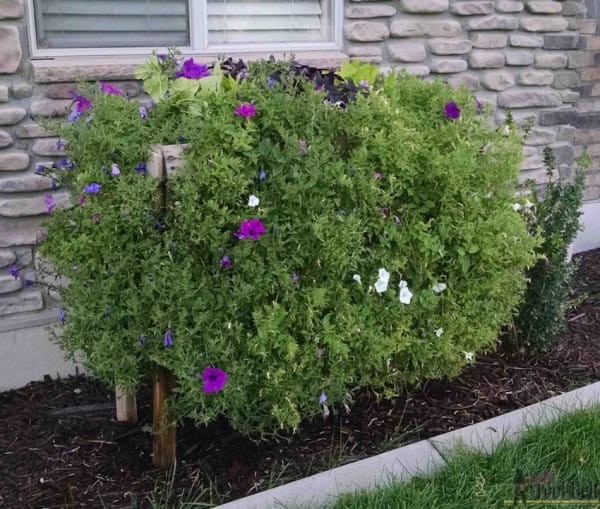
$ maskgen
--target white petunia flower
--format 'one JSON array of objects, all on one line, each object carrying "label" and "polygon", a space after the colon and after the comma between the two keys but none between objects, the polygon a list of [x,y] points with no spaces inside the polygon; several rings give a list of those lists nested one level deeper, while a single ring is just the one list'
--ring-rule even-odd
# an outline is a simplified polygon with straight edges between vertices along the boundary
[{"label": "white petunia flower", "polygon": [[465,360],[468,362],[472,362],[474,359],[474,353],[472,352],[464,352],[465,354]]},{"label": "white petunia flower", "polygon": [[515,211],[519,211],[523,208],[521,204],[519,203],[514,203],[512,206],[513,210]]},{"label": "white petunia flower", "polygon": [[259,205],[260,201],[258,197],[254,195],[250,195],[249,197],[248,204],[249,207],[256,207]]},{"label": "white petunia flower", "polygon": [[378,271],[378,278],[375,284],[375,290],[380,294],[387,291],[390,277],[390,273],[384,268],[380,268]]},{"label": "white petunia flower", "polygon": [[447,287],[446,283],[440,282],[432,286],[432,290],[436,293],[438,293],[438,294],[444,291]]},{"label": "white petunia flower", "polygon": [[399,299],[402,304],[410,304],[411,300],[413,296],[412,292],[409,290],[407,281],[401,280],[399,284],[400,291],[399,294]]},{"label": "white petunia flower", "polygon": [[358,274],[354,274],[352,277],[352,279],[360,284],[362,283],[362,280],[360,275]]},{"label": "white petunia flower", "polygon": [[442,335],[444,331],[443,328],[439,328],[435,330],[435,334],[438,338]]}]

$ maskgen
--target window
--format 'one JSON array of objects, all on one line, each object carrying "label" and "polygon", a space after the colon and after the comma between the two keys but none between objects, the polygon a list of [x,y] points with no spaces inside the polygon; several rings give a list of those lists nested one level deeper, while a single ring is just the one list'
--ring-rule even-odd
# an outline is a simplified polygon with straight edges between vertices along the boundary
[{"label": "window", "polygon": [[339,41],[341,7],[335,6],[343,0],[29,0],[31,10],[30,29],[34,56],[82,54],[146,53],[149,49],[173,46],[193,52],[286,50],[319,49],[334,49]]}]

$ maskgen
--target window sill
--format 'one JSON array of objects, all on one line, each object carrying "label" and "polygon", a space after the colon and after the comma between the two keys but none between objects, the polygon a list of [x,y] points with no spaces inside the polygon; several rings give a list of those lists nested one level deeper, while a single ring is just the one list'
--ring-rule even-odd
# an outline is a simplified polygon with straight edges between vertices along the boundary
[{"label": "window sill", "polygon": [[[51,59],[37,59],[31,61],[33,68],[33,78],[36,83],[46,83],[69,82],[85,79],[90,81],[101,80],[126,80],[135,78],[134,71],[148,56],[138,55],[123,57],[91,57],[87,56],[71,57],[58,57]],[[321,68],[337,67],[348,57],[341,50],[318,50],[314,51],[299,51],[294,53],[297,62]],[[272,55],[278,58],[289,58],[291,52],[266,52],[262,53],[250,53],[230,56],[238,57],[247,60],[267,59]],[[217,55],[204,55],[193,56],[200,61],[216,61]]]}]

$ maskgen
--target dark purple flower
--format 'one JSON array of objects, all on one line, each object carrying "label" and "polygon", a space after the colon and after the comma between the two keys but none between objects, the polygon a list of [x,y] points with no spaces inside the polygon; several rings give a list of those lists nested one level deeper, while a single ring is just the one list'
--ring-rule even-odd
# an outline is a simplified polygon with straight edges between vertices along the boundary
[{"label": "dark purple flower", "polygon": [[388,207],[383,207],[381,210],[382,217],[385,219],[389,218],[390,214],[390,208]]},{"label": "dark purple flower", "polygon": [[147,168],[145,163],[144,162],[140,162],[135,168],[136,173],[141,174],[147,174]]},{"label": "dark purple flower", "polygon": [[24,286],[28,288],[29,287],[33,286],[35,283],[35,282],[29,279],[25,279],[24,282]]},{"label": "dark purple flower", "polygon": [[155,223],[154,228],[158,231],[162,231],[164,230],[164,226],[158,219]]},{"label": "dark purple flower", "polygon": [[184,136],[180,135],[177,138],[178,143],[185,143],[186,140]]},{"label": "dark purple flower", "polygon": [[18,278],[20,270],[21,269],[12,264],[9,264],[8,269],[10,274],[13,276],[15,280]]},{"label": "dark purple flower", "polygon": [[79,199],[79,205],[81,206],[85,206],[86,202],[86,198],[83,196],[82,195]]},{"label": "dark purple flower", "polygon": [[59,182],[57,180],[53,179],[52,182],[52,190],[55,190],[59,188]]},{"label": "dark purple flower", "polygon": [[479,99],[475,98],[477,110],[481,110],[482,106],[482,102]]},{"label": "dark purple flower", "polygon": [[96,194],[100,193],[101,189],[101,185],[97,183],[94,182],[84,187],[83,192],[87,194]]},{"label": "dark purple flower", "polygon": [[44,165],[40,164],[37,164],[35,168],[34,173],[40,175],[45,175],[47,171],[47,169]]},{"label": "dark purple flower", "polygon": [[66,319],[67,315],[66,311],[62,308],[61,308],[58,313],[58,317],[62,324],[64,324]]},{"label": "dark purple flower", "polygon": [[246,239],[259,240],[262,235],[266,233],[266,229],[264,225],[260,219],[256,218],[251,218],[253,219],[246,220],[242,222],[238,231],[233,234],[240,240]]},{"label": "dark purple flower", "polygon": [[65,157],[61,159],[60,159],[58,163],[58,167],[62,169],[67,169],[71,170],[75,168],[75,164],[67,158]]},{"label": "dark purple flower", "polygon": [[138,110],[141,118],[142,120],[146,120],[148,117],[148,112],[146,107],[142,106],[140,106]]},{"label": "dark purple flower", "polygon": [[233,264],[230,258],[226,255],[225,255],[221,258],[220,263],[220,265],[225,268],[227,269],[231,269],[233,266]]},{"label": "dark purple flower", "polygon": [[158,54],[156,55],[159,61],[165,61],[167,57],[167,55],[165,54]]},{"label": "dark purple flower", "polygon": [[453,101],[446,103],[444,107],[444,113],[446,118],[454,120],[460,118],[461,112],[461,111],[457,104]]},{"label": "dark purple flower", "polygon": [[140,335],[139,341],[140,345],[144,346],[146,342],[146,338],[147,339],[145,335]]},{"label": "dark purple flower", "polygon": [[243,117],[247,119],[256,116],[256,105],[249,103],[241,103],[235,110],[235,114]]},{"label": "dark purple flower", "polygon": [[57,150],[61,150],[65,147],[65,143],[59,138],[56,142],[56,148]]},{"label": "dark purple flower", "polygon": [[377,173],[374,173],[374,176],[375,180],[381,180],[383,178],[383,174],[379,172],[375,172]]},{"label": "dark purple flower", "polygon": [[71,94],[74,100],[73,107],[75,112],[82,114],[81,113],[88,110],[92,108],[92,102],[87,98],[78,94],[72,89]]},{"label": "dark purple flower", "polygon": [[47,214],[51,214],[51,213],[54,209],[56,207],[56,203],[52,195],[48,194],[44,196],[44,201],[46,206],[46,210]]},{"label": "dark purple flower", "polygon": [[181,77],[189,79],[201,79],[212,75],[206,64],[203,64],[194,62],[193,58],[189,58],[183,62],[181,70],[176,73],[176,77]]},{"label": "dark purple flower", "polygon": [[261,170],[259,173],[259,177],[258,177],[260,181],[264,181],[267,177],[267,173],[262,167]]},{"label": "dark purple flower", "polygon": [[92,223],[96,224],[100,222],[101,218],[102,217],[98,214],[95,214],[91,216]]},{"label": "dark purple flower", "polygon": [[166,347],[170,347],[174,346],[172,330],[169,327],[164,334],[163,345]]},{"label": "dark purple flower", "polygon": [[228,376],[226,372],[219,368],[207,366],[204,369],[202,374],[203,390],[204,393],[210,393],[221,392],[226,383],[228,379]]},{"label": "dark purple flower", "polygon": [[108,83],[102,82],[100,82],[100,90],[104,93],[108,95],[112,95],[121,96],[125,95],[123,91],[120,89]]}]

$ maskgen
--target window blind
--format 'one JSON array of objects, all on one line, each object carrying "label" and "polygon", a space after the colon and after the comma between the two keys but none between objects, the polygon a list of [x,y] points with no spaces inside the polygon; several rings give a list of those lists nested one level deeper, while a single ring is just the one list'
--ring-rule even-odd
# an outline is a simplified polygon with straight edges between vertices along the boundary
[{"label": "window blind", "polygon": [[82,48],[105,47],[150,47],[189,46],[189,28],[188,0],[34,0],[37,39],[39,48]]},{"label": "window blind", "polygon": [[333,22],[331,0],[207,0],[208,45],[257,43],[300,42],[326,42],[332,40],[332,26]]}]

